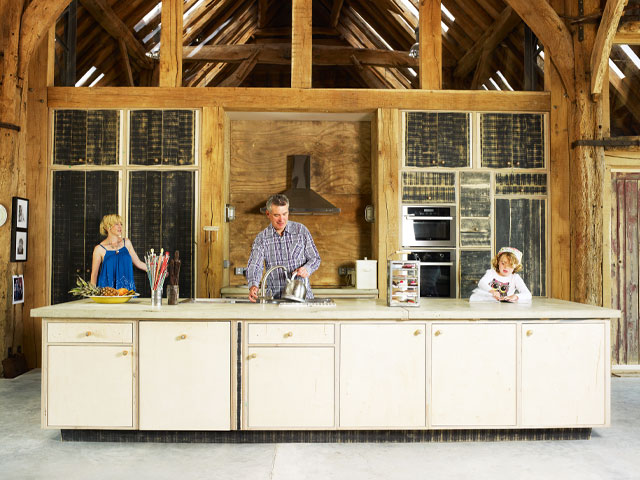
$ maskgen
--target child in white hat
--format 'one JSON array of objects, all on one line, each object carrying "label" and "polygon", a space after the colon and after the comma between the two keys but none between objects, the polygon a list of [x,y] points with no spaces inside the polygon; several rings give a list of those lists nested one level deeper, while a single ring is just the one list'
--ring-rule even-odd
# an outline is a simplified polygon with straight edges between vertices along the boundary
[{"label": "child in white hat", "polygon": [[522,269],[522,252],[515,248],[511,247],[502,247],[492,260],[492,268],[487,271],[478,283],[478,287],[474,290],[469,300],[472,301],[492,301],[515,302],[530,302],[532,297],[531,293],[520,276],[516,273]]}]

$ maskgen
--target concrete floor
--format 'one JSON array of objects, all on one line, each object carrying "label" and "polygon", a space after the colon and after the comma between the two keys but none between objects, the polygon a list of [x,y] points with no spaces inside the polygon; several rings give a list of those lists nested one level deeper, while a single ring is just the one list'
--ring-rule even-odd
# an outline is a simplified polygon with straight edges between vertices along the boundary
[{"label": "concrete floor", "polygon": [[61,442],[59,431],[40,430],[40,370],[34,370],[15,379],[0,379],[0,479],[155,479],[252,479],[296,480],[425,479],[591,479],[640,479],[640,377],[612,378],[612,427],[604,429],[594,429],[591,440],[541,442],[378,444],[133,444]]}]

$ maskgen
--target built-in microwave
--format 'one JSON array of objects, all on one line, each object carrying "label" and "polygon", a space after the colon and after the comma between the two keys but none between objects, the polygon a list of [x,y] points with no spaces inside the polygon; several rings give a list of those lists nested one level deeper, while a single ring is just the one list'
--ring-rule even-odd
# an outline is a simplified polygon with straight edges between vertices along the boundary
[{"label": "built-in microwave", "polygon": [[456,250],[426,250],[424,251],[412,251],[408,256],[408,260],[418,260],[420,271],[420,297],[432,297],[457,298],[456,285],[457,272],[456,265]]},{"label": "built-in microwave", "polygon": [[446,206],[406,205],[402,207],[402,244],[404,248],[423,247],[456,247],[456,206]]}]

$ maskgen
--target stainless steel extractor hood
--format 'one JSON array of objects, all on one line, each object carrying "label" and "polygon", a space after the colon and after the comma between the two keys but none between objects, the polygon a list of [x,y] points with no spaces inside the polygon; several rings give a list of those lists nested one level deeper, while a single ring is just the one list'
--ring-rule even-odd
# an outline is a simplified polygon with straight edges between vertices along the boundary
[{"label": "stainless steel extractor hood", "polygon": [[[342,211],[310,188],[310,155],[292,155],[287,157],[292,159],[291,187],[282,193],[288,197],[290,203],[289,210],[290,214],[303,215],[325,215],[338,214]],[[260,212],[265,212],[267,207],[263,207]]]}]

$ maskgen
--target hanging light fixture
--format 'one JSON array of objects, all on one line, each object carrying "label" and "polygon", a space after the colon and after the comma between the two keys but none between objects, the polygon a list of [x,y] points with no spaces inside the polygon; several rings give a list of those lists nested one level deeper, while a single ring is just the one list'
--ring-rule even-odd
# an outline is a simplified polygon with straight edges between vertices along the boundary
[{"label": "hanging light fixture", "polygon": [[415,30],[415,35],[416,41],[411,47],[409,51],[409,55],[413,58],[418,58],[419,56],[419,28],[418,26]]}]

